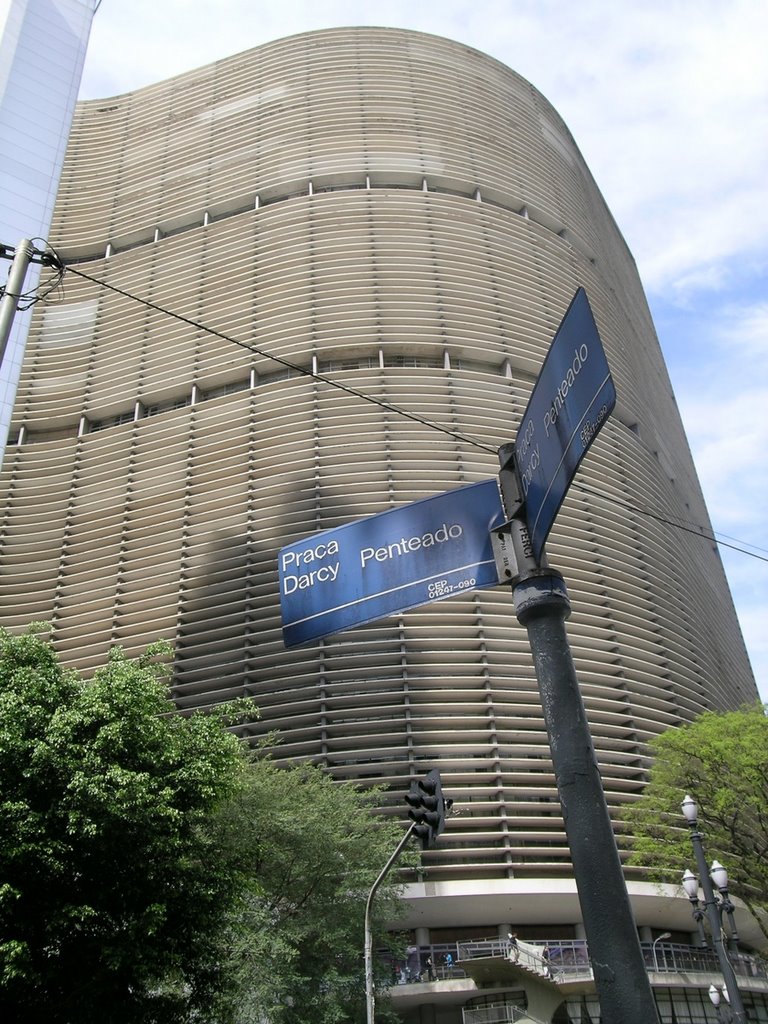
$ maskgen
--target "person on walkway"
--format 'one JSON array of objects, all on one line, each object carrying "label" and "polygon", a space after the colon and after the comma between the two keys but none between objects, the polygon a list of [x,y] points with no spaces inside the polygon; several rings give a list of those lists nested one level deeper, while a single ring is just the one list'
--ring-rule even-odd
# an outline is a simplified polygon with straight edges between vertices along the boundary
[{"label": "person on walkway", "polygon": [[551,978],[550,961],[550,954],[548,946],[544,946],[541,951],[541,956],[543,963],[543,969],[544,977]]}]

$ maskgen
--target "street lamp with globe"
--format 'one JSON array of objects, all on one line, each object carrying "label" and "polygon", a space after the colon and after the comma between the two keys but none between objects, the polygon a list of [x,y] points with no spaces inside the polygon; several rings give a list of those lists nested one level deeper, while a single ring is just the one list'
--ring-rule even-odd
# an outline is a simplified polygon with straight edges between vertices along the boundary
[{"label": "street lamp with globe", "polygon": [[729,1010],[728,1015],[725,1019],[720,1010],[720,1004],[724,998],[726,1004],[729,1004],[729,999],[727,989],[723,988],[722,990],[713,984],[711,984],[708,991],[709,997],[711,1002],[715,1006],[718,1020],[722,1024],[726,1024],[727,1021],[731,1021],[733,1018]]},{"label": "street lamp with globe", "polygon": [[[713,945],[725,984],[726,998],[731,1007],[732,1019],[736,1024],[746,1024],[747,1018],[732,966],[723,941],[722,914],[726,912],[731,928],[732,942],[737,943],[738,939],[733,923],[733,907],[728,896],[727,885],[727,872],[717,860],[712,865],[713,877],[707,867],[703,846],[703,838],[698,829],[698,804],[687,794],[681,806],[690,830],[690,836],[696,860],[699,879],[688,869],[683,876],[683,886],[693,907],[693,915],[697,922],[705,946],[707,942],[702,923],[705,915],[708,921]],[[699,883],[704,894],[703,911],[698,896]],[[722,898],[716,899],[713,887],[713,880]],[[712,986],[710,990],[710,998],[715,1006],[720,1005],[713,1000]]]}]

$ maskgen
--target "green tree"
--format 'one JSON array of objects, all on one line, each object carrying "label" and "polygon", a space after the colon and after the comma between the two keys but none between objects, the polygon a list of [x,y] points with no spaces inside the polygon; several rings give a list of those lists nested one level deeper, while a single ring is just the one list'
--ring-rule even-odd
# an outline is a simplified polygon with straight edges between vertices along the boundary
[{"label": "green tree", "polygon": [[[25,1024],[44,1020],[50,1024],[177,1024],[203,1020],[210,1024],[324,1024],[364,1021],[363,917],[368,890],[402,834],[402,825],[372,812],[380,794],[333,781],[311,765],[286,770],[247,748],[224,727],[244,705],[231,706],[218,714],[184,716],[174,713],[158,648],[133,661],[116,648],[89,682],[63,668],[50,645],[32,632],[16,637],[0,629],[0,1019]],[[384,921],[396,917],[396,885],[380,889],[376,904],[377,945],[385,941]],[[381,1001],[377,1018],[384,1021],[387,1009]]]},{"label": "green tree", "polygon": [[752,910],[768,938],[767,916],[768,910],[768,718],[761,704],[726,713],[705,712],[690,724],[664,732],[650,744],[653,761],[649,783],[642,796],[623,816],[633,835],[631,863],[648,867],[654,879],[678,883],[684,868],[691,862],[692,853],[688,831],[684,824],[680,805],[686,794],[693,796],[699,808],[699,828],[704,836],[707,857],[720,860],[728,868],[730,889]]},{"label": "green tree", "polygon": [[221,932],[239,895],[237,863],[221,855],[218,831],[211,826],[219,809],[239,788],[244,765],[238,742],[215,716],[169,714],[168,690],[153,650],[139,660],[128,660],[118,648],[88,683],[62,668],[51,646],[32,633],[16,636],[0,630],[0,1018],[11,1021],[180,1021],[207,1009],[221,989],[220,950],[211,938]]},{"label": "green tree", "polygon": [[[249,852],[252,874],[237,917],[232,922],[230,962],[239,994],[238,1024],[325,1024],[365,1021],[364,940],[364,909],[369,890],[403,834],[402,825],[372,813],[381,794],[346,783],[338,784],[312,765],[283,769],[268,759],[256,757],[242,790],[226,809],[234,842]],[[374,906],[375,948],[386,944],[385,922],[394,920],[400,911],[397,884],[393,881],[379,889]],[[387,1020],[385,1003],[380,994],[377,998],[377,1020]],[[379,981],[389,980],[389,971],[379,963]],[[414,850],[403,861],[413,863]]]}]

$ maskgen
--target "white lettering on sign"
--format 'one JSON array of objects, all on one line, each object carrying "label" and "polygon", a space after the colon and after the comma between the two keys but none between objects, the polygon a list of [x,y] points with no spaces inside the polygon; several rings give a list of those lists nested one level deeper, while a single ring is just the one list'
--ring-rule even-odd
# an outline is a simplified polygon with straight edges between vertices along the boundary
[{"label": "white lettering on sign", "polygon": [[533,420],[531,418],[526,425],[524,433],[521,439],[518,433],[517,444],[517,454],[519,460],[525,457],[531,445],[535,431]]},{"label": "white lettering on sign", "polygon": [[283,591],[287,596],[298,590],[305,590],[317,583],[334,582],[338,577],[340,566],[339,560],[304,572],[298,570],[339,553],[338,541],[332,540],[301,551],[286,550],[282,551]]},{"label": "white lettering on sign", "polygon": [[567,396],[588,357],[588,346],[584,342],[579,348],[574,350],[574,360],[568,369],[565,377],[556,390],[552,404],[544,416],[544,428],[548,438],[550,427],[554,427],[565,402]]},{"label": "white lettering on sign", "polygon": [[540,465],[540,449],[538,444],[531,451],[528,462],[522,470],[520,474],[522,483],[523,497],[527,495],[533,475]]},{"label": "white lettering on sign", "polygon": [[453,524],[449,527],[445,522],[435,532],[428,532],[420,536],[415,536],[398,540],[384,546],[376,548],[371,547],[360,549],[361,568],[366,568],[366,564],[371,561],[383,562],[393,558],[403,556],[434,545],[458,539],[463,533],[463,528],[458,524]]}]

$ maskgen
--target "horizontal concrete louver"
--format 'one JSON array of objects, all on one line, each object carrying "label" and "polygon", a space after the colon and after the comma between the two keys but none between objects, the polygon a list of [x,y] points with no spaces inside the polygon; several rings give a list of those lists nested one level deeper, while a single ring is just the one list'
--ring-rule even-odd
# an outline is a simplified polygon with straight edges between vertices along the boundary
[{"label": "horizontal concrete louver", "polygon": [[[593,304],[617,384],[620,403],[579,474],[547,546],[568,581],[574,609],[568,628],[611,807],[636,798],[646,777],[646,740],[707,707],[728,707],[753,698],[754,686],[718,558],[711,543],[641,513],[706,526],[706,513],[634,264],[567,130],[545,99],[512,71],[457,43],[391,30],[333,30],[284,40],[138,92],[79,106],[50,241],[74,267],[191,320],[182,323],[70,274],[63,300],[36,315],[14,415],[19,444],[9,446],[0,483],[0,601],[3,622],[18,628],[31,619],[48,618],[66,662],[91,670],[114,642],[135,653],[160,635],[174,642],[174,695],[181,709],[203,707],[246,692],[262,710],[252,734],[279,731],[281,757],[323,763],[338,777],[389,785],[388,812],[402,816],[409,774],[437,764],[458,811],[436,850],[424,854],[432,878],[568,875],[570,867],[528,645],[503,588],[417,609],[287,653],[280,638],[276,551],[291,540],[497,473],[495,447],[512,439],[548,344],[578,284]],[[271,354],[330,376],[476,440],[457,440],[275,363]],[[196,321],[236,339],[242,348],[193,325]]]}]

